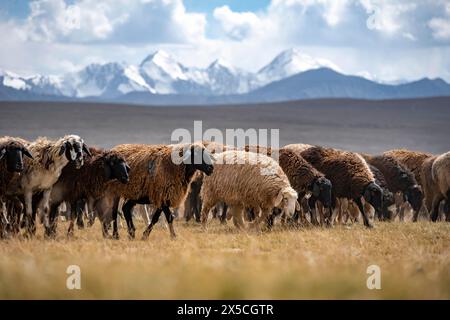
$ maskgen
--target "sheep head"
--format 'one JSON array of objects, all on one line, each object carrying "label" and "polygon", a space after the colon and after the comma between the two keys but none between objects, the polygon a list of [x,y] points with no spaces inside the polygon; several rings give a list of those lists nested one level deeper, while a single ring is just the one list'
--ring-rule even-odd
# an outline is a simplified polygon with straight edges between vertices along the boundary
[{"label": "sheep head", "polygon": [[291,187],[287,187],[283,189],[282,189],[277,197],[275,206],[281,209],[287,216],[288,217],[292,217],[296,210],[301,210],[297,201],[298,195],[296,191],[292,188]]},{"label": "sheep head", "polygon": [[212,154],[201,144],[194,143],[190,145],[183,151],[183,155],[182,162],[188,166],[192,166],[195,170],[199,170],[203,172],[208,176],[212,174],[214,167],[213,162],[214,164],[214,158]]},{"label": "sheep head", "polygon": [[406,190],[405,194],[406,200],[410,203],[413,210],[417,212],[421,208],[423,200],[423,195],[422,188],[418,185],[413,185]]},{"label": "sheep head", "polygon": [[316,179],[315,179],[309,188],[315,198],[319,200],[323,205],[324,207],[329,208],[331,205],[331,196],[332,186],[331,181],[324,177],[320,177]]},{"label": "sheep head", "polygon": [[19,172],[23,171],[24,167],[23,156],[26,156],[33,159],[31,154],[24,145],[15,141],[13,141],[1,146],[0,149],[0,160],[5,159],[6,163],[6,167],[9,172]]},{"label": "sheep head", "polygon": [[129,177],[130,168],[123,157],[119,154],[114,152],[115,153],[111,153],[104,157],[103,162],[104,160],[105,178],[108,180],[112,180],[116,179],[124,184],[128,183]]},{"label": "sheep head", "polygon": [[380,211],[382,210],[383,198],[383,191],[379,185],[374,182],[370,182],[365,188],[362,196],[363,196],[364,200],[374,207],[376,211]]},{"label": "sheep head", "polygon": [[64,154],[68,161],[71,162],[71,161],[75,162],[76,168],[79,169],[84,163],[84,158],[83,151],[89,156],[91,156],[89,149],[82,139],[76,135],[67,135],[62,140],[61,147],[59,153],[60,156]]}]

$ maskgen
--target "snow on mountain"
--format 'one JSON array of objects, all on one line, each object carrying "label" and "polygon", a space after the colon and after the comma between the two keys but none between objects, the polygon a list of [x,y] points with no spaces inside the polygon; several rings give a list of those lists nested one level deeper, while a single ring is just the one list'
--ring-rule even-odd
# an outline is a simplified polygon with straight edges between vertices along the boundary
[{"label": "snow on mountain", "polygon": [[30,86],[26,83],[25,79],[14,73],[7,71],[1,71],[0,69],[0,84],[1,84],[7,87],[10,87],[17,90],[25,90],[30,89]]},{"label": "snow on mountain", "polygon": [[248,92],[251,88],[251,83],[253,80],[254,76],[250,73],[244,71],[233,67],[230,63],[221,59],[217,59],[207,67],[206,72],[209,82],[210,89],[213,94],[217,94],[221,95],[226,94],[239,94]]},{"label": "snow on mountain", "polygon": [[187,69],[176,61],[174,57],[164,51],[160,50],[150,55],[142,61],[139,67],[141,76],[157,93],[164,94],[176,93],[173,83],[180,80],[185,81],[189,80],[184,70]]},{"label": "snow on mountain", "polygon": [[205,68],[193,67],[186,67],[165,51],[157,51],[148,56],[138,65],[129,65],[122,63],[91,64],[78,71],[56,76],[37,75],[25,77],[9,72],[0,70],[0,96],[19,99],[26,97],[38,98],[44,96],[48,98],[62,97],[75,98],[95,97],[101,99],[133,99],[146,102],[151,101],[159,101],[164,104],[166,100],[172,102],[180,101],[186,103],[188,95],[194,103],[201,101],[248,102],[330,97],[341,97],[374,99],[424,96],[450,95],[450,85],[439,79],[423,79],[419,81],[397,85],[383,83],[367,72],[361,72],[359,77],[342,74],[337,66],[325,59],[314,58],[295,49],[290,49],[281,53],[256,73],[248,72],[235,67],[223,59],[217,59]]},{"label": "snow on mountain", "polygon": [[259,87],[274,81],[286,78],[290,76],[307,70],[316,69],[323,67],[326,67],[334,70],[339,71],[339,68],[329,60],[318,58],[314,58],[306,54],[302,53],[296,48],[292,48],[282,52],[277,56],[267,65],[258,71],[256,78],[257,83],[255,86]]}]

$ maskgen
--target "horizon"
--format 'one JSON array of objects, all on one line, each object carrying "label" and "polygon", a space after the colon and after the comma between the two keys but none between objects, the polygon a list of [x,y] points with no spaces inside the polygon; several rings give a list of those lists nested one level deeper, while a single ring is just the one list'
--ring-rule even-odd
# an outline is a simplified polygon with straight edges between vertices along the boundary
[{"label": "horizon", "polygon": [[401,83],[415,81],[425,78],[433,79],[440,78],[449,83],[450,77],[450,3],[446,1],[394,1],[386,2],[371,0],[322,1],[318,0],[266,1],[215,1],[167,0],[114,2],[81,0],[38,0],[34,1],[6,0],[0,4],[0,39],[9,50],[3,50],[0,54],[0,69],[23,75],[59,75],[80,70],[89,64],[115,62],[137,65],[150,53],[162,49],[186,66],[204,68],[218,58],[227,61],[234,67],[255,73],[269,63],[281,52],[295,48],[312,59],[328,61],[337,67],[340,73],[359,76],[380,83]]}]

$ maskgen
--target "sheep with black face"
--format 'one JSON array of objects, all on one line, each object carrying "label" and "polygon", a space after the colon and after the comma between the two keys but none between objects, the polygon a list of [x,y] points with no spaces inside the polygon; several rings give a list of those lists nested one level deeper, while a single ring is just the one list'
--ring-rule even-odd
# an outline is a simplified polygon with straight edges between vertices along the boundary
[{"label": "sheep with black face", "polygon": [[147,238],[163,211],[168,222],[171,236],[176,237],[173,227],[173,216],[170,208],[177,208],[185,198],[188,187],[195,173],[200,171],[210,176],[214,168],[212,156],[200,142],[191,144],[159,145],[129,144],[119,145],[111,149],[122,155],[130,167],[129,183],[125,185],[114,182],[108,187],[106,195],[97,206],[103,210],[112,210],[113,222],[113,236],[118,239],[117,220],[117,213],[120,196],[126,200],[122,208],[127,224],[129,237],[134,238],[135,234],[135,229],[132,218],[132,210],[136,204],[151,204],[156,208],[151,221],[144,233],[142,238]]},{"label": "sheep with black face", "polygon": [[381,188],[375,181],[373,174],[364,159],[357,153],[328,148],[317,146],[308,146],[304,148],[299,148],[301,156],[318,170],[325,174],[326,178],[330,180],[332,184],[332,206],[336,207],[336,198],[346,198],[355,202],[362,214],[365,227],[372,227],[367,214],[363,207],[363,199],[376,209],[381,212],[383,201],[383,192]]},{"label": "sheep with black face", "polygon": [[77,164],[72,162],[65,166],[58,180],[54,185],[51,193],[49,225],[46,231],[46,236],[54,236],[56,232],[56,223],[57,209],[62,202],[70,203],[70,223],[68,231],[68,235],[72,235],[74,230],[74,220],[78,215],[82,209],[78,205],[80,200],[87,200],[88,207],[92,212],[95,201],[102,197],[109,182],[115,180],[125,184],[129,179],[129,167],[122,156],[117,152],[99,149],[91,147],[82,167],[77,170]]},{"label": "sheep with black face", "polygon": [[[24,161],[24,156],[28,157],[32,159],[33,157],[26,147],[28,143],[23,139],[11,137],[1,137],[0,140],[0,206],[3,206],[2,202],[7,199],[3,199],[6,194],[9,185],[12,179],[20,174],[23,170],[25,166]],[[0,238],[2,237],[5,231],[6,221],[3,214],[0,217]]]}]

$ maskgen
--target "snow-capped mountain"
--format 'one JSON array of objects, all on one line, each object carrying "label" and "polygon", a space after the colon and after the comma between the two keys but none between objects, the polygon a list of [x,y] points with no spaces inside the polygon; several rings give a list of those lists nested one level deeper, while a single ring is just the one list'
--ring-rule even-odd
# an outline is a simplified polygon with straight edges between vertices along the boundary
[{"label": "snow-capped mountain", "polygon": [[381,83],[370,79],[342,74],[337,66],[325,59],[314,58],[295,49],[289,49],[279,54],[268,64],[255,73],[248,72],[235,67],[223,59],[217,59],[205,68],[189,67],[183,65],[173,56],[161,49],[149,55],[138,65],[130,65],[122,63],[91,64],[78,71],[54,76],[37,75],[24,77],[8,71],[0,71],[0,99],[74,99],[83,98],[87,99],[141,102],[170,103],[217,103],[274,101],[296,99],[334,97],[377,99],[402,98],[423,96],[450,95],[450,85],[441,79],[425,79],[414,82],[397,85]]},{"label": "snow-capped mountain", "polygon": [[234,67],[229,63],[222,59],[218,59],[211,63],[206,70],[207,77],[210,89],[212,93],[221,95],[226,94],[240,94],[248,92],[252,89],[252,84],[254,81],[254,76],[253,74]]},{"label": "snow-capped mountain", "polygon": [[302,53],[296,48],[292,48],[282,52],[277,56],[267,65],[258,71],[256,77],[257,85],[254,87],[260,87],[274,81],[280,80],[304,71],[324,67],[339,71],[339,68],[330,61],[325,59],[318,58],[314,58],[306,54]]},{"label": "snow-capped mountain", "polygon": [[138,65],[129,65],[122,63],[91,64],[78,71],[58,76],[44,76],[38,75],[26,78],[12,73],[3,72],[3,85],[19,90],[28,90],[35,93],[47,95],[59,95],[78,98],[93,97],[111,98],[132,92],[147,92],[153,94],[211,95],[224,95],[243,94],[274,81],[279,80],[302,71],[325,66],[337,69],[331,62],[310,57],[295,49],[291,49],[281,53],[269,64],[255,74],[235,67],[223,59],[217,59],[206,68],[186,67],[165,51],[159,50],[149,55]]}]

